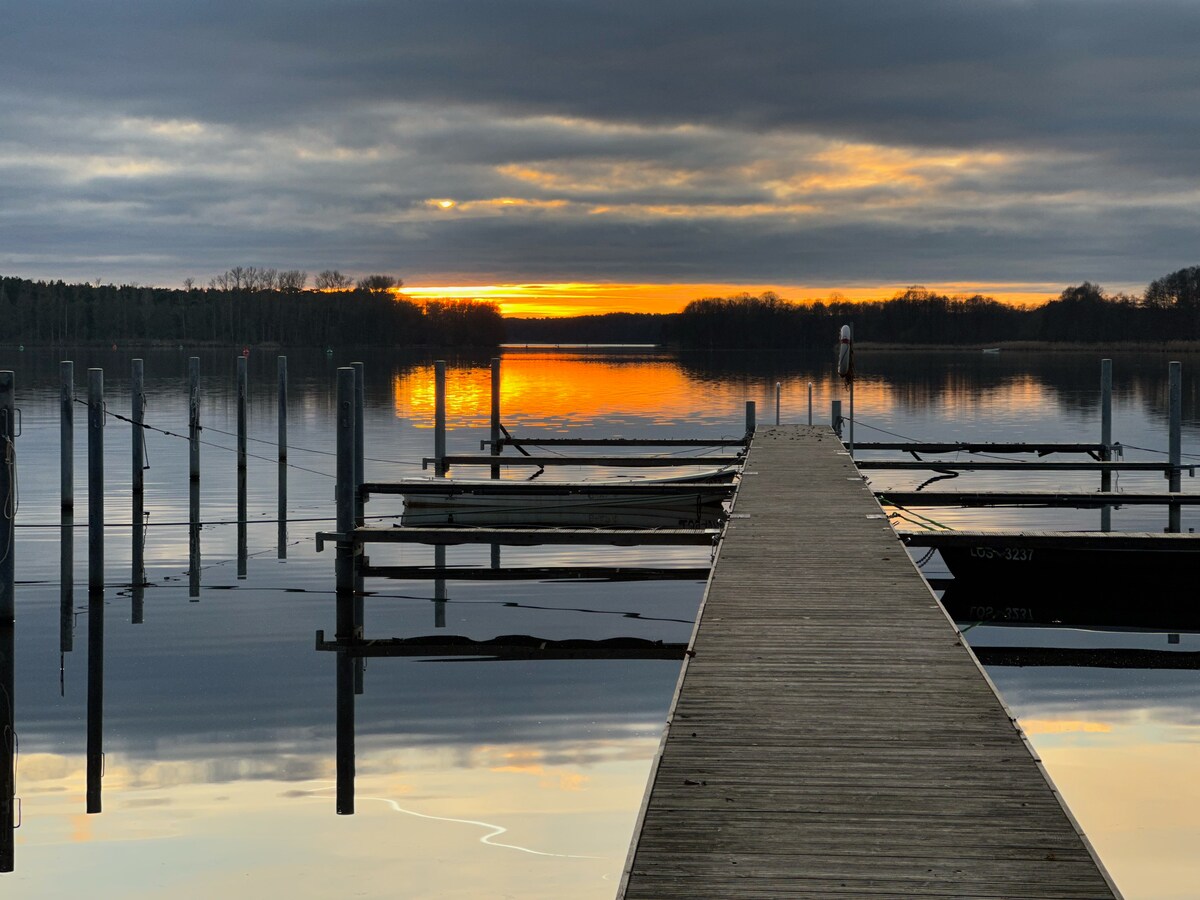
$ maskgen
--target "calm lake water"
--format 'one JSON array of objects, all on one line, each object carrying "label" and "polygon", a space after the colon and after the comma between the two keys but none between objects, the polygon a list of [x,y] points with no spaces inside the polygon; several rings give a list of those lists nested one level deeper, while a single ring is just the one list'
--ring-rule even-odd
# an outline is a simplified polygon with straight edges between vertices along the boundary
[{"label": "calm lake water", "polygon": [[[19,482],[15,709],[19,742],[15,873],[0,876],[4,896],[181,897],[613,897],[679,669],[670,661],[493,662],[372,659],[356,707],[357,814],[338,817],[334,809],[335,659],[314,649],[315,631],[334,632],[334,552],[316,553],[313,533],[333,529],[334,371],[356,359],[366,363],[366,475],[369,482],[421,476],[421,457],[432,455],[433,379],[430,359],[392,354],[290,353],[288,520],[281,550],[277,512],[275,353],[251,353],[248,559],[238,574],[234,355],[202,352],[201,588],[189,589],[187,359],[193,352],[18,352],[5,348],[0,368],[15,370],[23,431],[16,444]],[[1126,897],[1193,897],[1200,874],[1200,675],[1196,671],[997,666],[988,671]],[[680,355],[650,350],[508,349],[503,358],[503,421],[514,434],[590,436],[740,436],[745,400],[757,400],[760,422],[773,423],[776,381],[783,385],[782,421],[807,421],[807,384],[814,383],[815,422],[828,422],[830,398],[844,396],[828,356]],[[1099,354],[915,354],[858,352],[857,440],[1093,441],[1099,437]],[[557,638],[635,637],[686,642],[704,583],[449,582],[446,604],[435,604],[430,582],[372,580],[367,583],[365,635],[370,638],[448,633],[479,639],[512,633]],[[107,429],[102,813],[87,815],[88,569],[86,528],[74,528],[73,594],[60,578],[58,361],[75,360],[77,397],[86,398],[86,368],[104,367],[109,412],[128,416],[130,358],[144,358],[148,401],[146,437],[146,581],[138,625],[131,588],[130,425],[110,416]],[[1162,460],[1167,444],[1167,356],[1115,356],[1114,435],[1131,459]],[[1200,649],[1198,635],[964,624],[973,645]],[[449,360],[449,452],[477,453],[489,422],[488,358]],[[620,564],[706,565],[706,548],[503,548],[505,565]],[[1096,511],[938,509],[929,515],[951,527],[1097,528]],[[1098,475],[964,475],[954,486],[1095,487]],[[1184,453],[1200,453],[1200,358],[1184,357]],[[87,523],[86,409],[80,404],[75,420],[76,522]],[[1112,513],[1116,530],[1162,530],[1166,509],[1127,508]],[[430,547],[371,548],[372,563],[432,564]],[[449,547],[449,565],[488,565],[488,547]],[[881,487],[914,487],[930,473],[884,472],[872,479]],[[1161,475],[1124,475],[1120,490],[1164,490]],[[400,513],[399,499],[376,498],[367,516],[383,523]],[[1151,572],[1134,605],[1159,600]],[[566,468],[548,470],[544,479],[579,477]],[[1184,508],[1184,530],[1200,525],[1197,513]]]}]

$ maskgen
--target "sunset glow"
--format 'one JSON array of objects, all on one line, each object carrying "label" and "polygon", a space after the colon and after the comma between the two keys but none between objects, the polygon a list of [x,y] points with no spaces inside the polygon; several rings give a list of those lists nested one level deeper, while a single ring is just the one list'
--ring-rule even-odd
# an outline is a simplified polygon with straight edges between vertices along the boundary
[{"label": "sunset glow", "polygon": [[[839,300],[855,302],[889,299],[911,285],[905,284],[846,285],[713,283],[614,283],[557,282],[551,283],[459,284],[404,286],[403,294],[416,300],[449,299],[471,299],[496,302],[506,317],[553,317],[624,312],[671,313],[680,311],[690,301],[706,297],[726,297],[746,293],[758,295],[770,290],[790,301],[803,302]],[[928,289],[951,296],[969,296],[979,294],[1016,305],[1040,304],[1055,297],[1063,290],[1063,285],[1043,283],[978,283],[957,282],[925,284]]]}]

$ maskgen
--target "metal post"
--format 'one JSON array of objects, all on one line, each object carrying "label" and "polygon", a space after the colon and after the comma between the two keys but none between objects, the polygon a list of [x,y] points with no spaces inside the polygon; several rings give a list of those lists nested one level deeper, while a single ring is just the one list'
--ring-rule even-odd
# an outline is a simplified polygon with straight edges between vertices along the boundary
[{"label": "metal post", "polygon": [[[1112,460],[1112,359],[1101,359],[1101,459],[1106,462]],[[1105,505],[1101,510],[1101,531],[1111,531],[1111,507]],[[1111,471],[1104,471],[1101,475],[1101,492],[1111,492],[1112,480]]]},{"label": "metal post", "polygon": [[277,360],[278,388],[278,435],[277,439],[278,447],[278,460],[280,464],[286,463],[288,457],[287,446],[287,414],[288,392],[287,357],[279,356]]},{"label": "metal post", "polygon": [[840,399],[831,401],[831,424],[836,435],[840,438],[842,434],[842,403]]},{"label": "metal post", "polygon": [[755,401],[746,401],[745,408],[746,439],[749,440],[753,435],[756,429],[756,406]]},{"label": "metal post", "polygon": [[61,508],[65,511],[74,509],[74,444],[73,440],[74,426],[74,365],[72,361],[61,361],[60,366],[60,462]]},{"label": "metal post", "polygon": [[[355,526],[354,502],[355,420],[354,386],[355,375],[352,367],[340,367],[337,372],[336,493],[337,530],[341,536],[338,542],[336,566],[336,590],[350,595],[353,591],[353,558],[354,544],[351,536]],[[338,640],[349,637],[352,616],[348,616],[345,629],[339,623]],[[339,622],[342,607],[339,602]]]},{"label": "metal post", "polygon": [[247,371],[248,361],[245,356],[238,356],[237,361],[237,466],[239,470],[245,470],[247,465],[247,410],[248,376]]},{"label": "metal post", "polygon": [[144,556],[144,497],[145,441],[144,416],[146,404],[144,385],[144,361],[135,358],[131,363],[131,413],[132,515],[131,519],[132,563],[131,585],[132,615],[132,624],[141,624],[143,620],[143,609],[145,577]]},{"label": "metal post", "polygon": [[89,540],[88,648],[87,732],[86,767],[86,813],[101,813],[101,780],[103,773],[102,727],[103,716],[104,606],[104,469],[103,434],[105,417],[103,369],[89,368],[88,373],[88,482]]},{"label": "metal post", "polygon": [[355,375],[355,437],[354,484],[355,524],[360,525],[364,524],[364,505],[361,493],[361,487],[365,480],[365,461],[364,456],[365,434],[365,386],[364,363],[354,361],[351,365]]},{"label": "metal post", "polygon": [[199,442],[200,426],[200,361],[198,357],[190,357],[189,362],[189,475],[191,481],[196,482],[200,480],[200,446]]},{"label": "metal post", "polygon": [[15,566],[16,460],[15,445],[16,435],[15,376],[13,371],[0,371],[0,625],[15,622]]},{"label": "metal post", "polygon": [[105,414],[103,369],[98,368],[88,368],[88,457],[89,591],[103,591],[104,583],[104,461],[103,434]]},{"label": "metal post", "polygon": [[16,472],[15,441],[16,437],[15,376],[13,371],[0,371],[0,872],[13,872],[15,863],[15,765],[16,743],[15,714],[15,496]]},{"label": "metal post", "polygon": [[277,361],[278,387],[277,438],[278,452],[277,505],[277,559],[287,559],[287,407],[288,397],[287,356],[278,356]]},{"label": "metal post", "polygon": [[[337,528],[340,536],[337,545],[336,572],[336,638],[340,643],[356,639],[354,605],[354,557],[356,549],[352,536],[355,526],[355,502],[354,498],[356,414],[355,391],[355,370],[351,367],[340,367],[337,372],[336,489]],[[343,815],[354,814],[354,787],[355,765],[354,742],[354,692],[355,670],[354,659],[344,649],[336,653],[336,814]]]},{"label": "metal post", "polygon": [[[1181,475],[1182,437],[1181,433],[1182,413],[1182,390],[1181,363],[1173,360],[1169,365],[1169,435],[1168,448],[1170,469],[1169,476],[1169,490],[1174,493],[1181,491]],[[1181,532],[1181,504],[1169,504],[1169,518],[1167,531],[1171,533]]]},{"label": "metal post", "polygon": [[813,383],[809,381],[808,386],[808,425],[812,427],[813,421]]},{"label": "metal post", "polygon": [[[496,456],[500,455],[501,395],[501,360],[494,357],[491,361],[491,394],[490,427],[491,455]],[[491,466],[491,478],[497,480],[500,476],[500,466]]]},{"label": "metal post", "polygon": [[439,360],[434,362],[435,374],[435,448],[434,452],[435,460],[435,476],[440,477],[445,477],[447,470],[444,460],[446,453],[446,362]]},{"label": "metal post", "polygon": [[775,390],[775,425],[777,426],[781,424],[780,416],[781,406],[781,383],[776,381]]}]

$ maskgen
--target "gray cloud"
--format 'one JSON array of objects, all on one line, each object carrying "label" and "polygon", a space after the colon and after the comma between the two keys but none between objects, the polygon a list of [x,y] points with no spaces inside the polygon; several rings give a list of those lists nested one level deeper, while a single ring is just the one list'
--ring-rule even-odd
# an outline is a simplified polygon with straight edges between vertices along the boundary
[{"label": "gray cloud", "polygon": [[[1190,43],[1200,29],[1200,6],[1180,0],[1023,0],[736,4],[674,0],[650,4],[552,0],[245,4],[129,3],[118,8],[52,0],[7,11],[8,50],[0,62],[0,268],[18,275],[174,282],[239,264],[401,271],[409,279],[485,275],[524,280],[581,279],[860,283],[874,281],[1142,281],[1196,260],[1196,146],[1200,133],[1200,63]],[[443,212],[427,202],[444,197],[458,205]]]}]

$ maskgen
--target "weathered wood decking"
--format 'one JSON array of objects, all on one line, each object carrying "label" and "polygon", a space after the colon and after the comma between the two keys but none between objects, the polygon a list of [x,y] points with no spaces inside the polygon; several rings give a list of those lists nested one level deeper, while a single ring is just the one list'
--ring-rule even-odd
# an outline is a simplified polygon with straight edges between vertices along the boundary
[{"label": "weathered wood decking", "polygon": [[841,445],[827,428],[777,427],[758,431],[693,639],[694,658],[687,660],[622,883],[621,897],[633,898],[830,896],[1112,898],[1114,891],[990,685],[915,569]]}]

